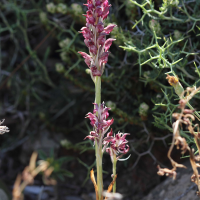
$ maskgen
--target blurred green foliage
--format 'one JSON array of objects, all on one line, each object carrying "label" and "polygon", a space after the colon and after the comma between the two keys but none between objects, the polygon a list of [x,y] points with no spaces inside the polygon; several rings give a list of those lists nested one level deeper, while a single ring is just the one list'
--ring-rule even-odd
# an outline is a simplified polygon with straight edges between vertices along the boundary
[{"label": "blurred green foliage", "polygon": [[[86,71],[87,67],[82,58],[77,52],[80,51],[89,52],[83,41],[83,37],[78,31],[85,25],[85,17],[81,15],[86,12],[86,7],[82,5],[87,0],[76,0],[72,1],[52,0],[47,1],[37,0],[24,1],[10,0],[3,0],[0,4],[0,45],[1,74],[0,78],[1,96],[0,102],[1,118],[9,118],[11,132],[4,136],[7,144],[11,144],[23,137],[36,134],[39,127],[45,127],[53,132],[61,132],[74,144],[82,141],[91,129],[88,121],[84,118],[87,112],[92,111],[94,99],[94,85]],[[112,6],[106,24],[113,23],[119,25],[113,31],[111,36],[117,39],[110,49],[111,53],[102,78],[102,100],[113,105],[110,115],[115,121],[113,128],[114,132],[125,131],[131,133],[131,147],[140,151],[145,151],[150,147],[146,143],[151,138],[165,136],[171,129],[172,120],[171,115],[175,110],[178,103],[178,98],[173,89],[167,82],[165,73],[170,72],[177,74],[181,83],[186,87],[194,85],[198,86],[200,61],[199,54],[200,0],[183,1],[157,0],[153,1],[111,0]],[[198,102],[199,94],[191,101],[193,107],[200,111]],[[144,117],[141,113],[141,107],[145,103],[149,108]],[[147,128],[151,135],[140,133]],[[28,57],[25,63],[21,62]],[[6,77],[10,78],[5,83]],[[136,157],[132,156],[133,162]],[[197,64],[196,69],[193,62]],[[160,132],[160,128],[165,130]]]},{"label": "blurred green foliage", "polygon": [[[57,159],[55,159],[54,149],[51,149],[49,157],[44,151],[40,150],[38,151],[39,155],[39,158],[43,160],[41,161],[47,161],[49,163],[49,167],[53,167],[53,171],[51,175],[52,178],[57,180],[58,179],[62,180],[63,181],[65,180],[64,177],[72,177],[74,176],[72,172],[69,171],[62,168],[62,165],[74,159],[74,157],[70,156],[61,157]],[[39,160],[38,162],[40,162]]]}]

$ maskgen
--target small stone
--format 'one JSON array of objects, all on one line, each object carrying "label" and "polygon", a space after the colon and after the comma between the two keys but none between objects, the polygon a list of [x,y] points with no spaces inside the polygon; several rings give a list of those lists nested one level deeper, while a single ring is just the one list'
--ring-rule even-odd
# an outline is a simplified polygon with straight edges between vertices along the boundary
[{"label": "small stone", "polygon": [[82,194],[81,197],[83,200],[93,200],[90,196],[86,194]]},{"label": "small stone", "polygon": [[0,200],[9,200],[7,194],[3,191],[5,190],[0,189]]},{"label": "small stone", "polygon": [[145,200],[153,200],[153,196],[151,192],[147,197],[147,199]]},{"label": "small stone", "polygon": [[164,188],[159,194],[160,198],[161,197],[164,195],[165,191]]},{"label": "small stone", "polygon": [[81,200],[83,199],[77,196],[68,196],[64,199],[67,200]]}]

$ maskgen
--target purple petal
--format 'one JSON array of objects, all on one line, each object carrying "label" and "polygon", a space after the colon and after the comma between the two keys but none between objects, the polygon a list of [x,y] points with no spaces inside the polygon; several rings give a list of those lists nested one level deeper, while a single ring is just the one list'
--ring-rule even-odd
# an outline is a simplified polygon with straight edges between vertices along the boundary
[{"label": "purple petal", "polygon": [[81,33],[82,33],[84,38],[86,39],[90,39],[93,38],[93,33],[88,29],[90,28],[84,27],[83,27],[80,32]]},{"label": "purple petal", "polygon": [[89,136],[91,135],[87,136],[84,138],[84,140],[88,138],[89,139],[93,141],[95,141],[95,137],[93,136]]},{"label": "purple petal", "polygon": [[107,134],[107,137],[111,137],[113,135],[113,131],[111,127],[111,131]]},{"label": "purple petal", "polygon": [[105,52],[101,55],[100,59],[100,63],[107,63],[108,61],[109,52]]},{"label": "purple petal", "polygon": [[100,0],[96,0],[96,4],[94,5],[99,6],[100,6],[102,2]]},{"label": "purple petal", "polygon": [[105,43],[105,52],[109,51],[108,50],[112,44],[112,42],[116,40],[117,39],[110,38],[106,40]]},{"label": "purple petal", "polygon": [[104,14],[103,13],[101,6],[98,6],[95,11],[96,14],[97,12],[97,16],[100,17]]},{"label": "purple petal", "polygon": [[114,28],[114,27],[118,26],[114,24],[111,24],[109,25],[104,29],[105,33],[109,34]]},{"label": "purple petal", "polygon": [[109,13],[109,8],[112,6],[107,3],[109,2],[106,2],[102,5],[104,5],[104,10],[102,16],[104,21],[104,19],[106,19]]},{"label": "purple petal", "polygon": [[105,136],[104,141],[109,142],[110,142],[114,139],[113,138],[112,136],[108,136],[110,137],[106,137]]},{"label": "purple petal", "polygon": [[98,50],[96,46],[95,45],[91,45],[89,46],[89,50],[92,54],[96,55],[97,54],[97,50]]},{"label": "purple petal", "polygon": [[96,66],[93,66],[90,68],[93,76],[101,76],[101,72],[98,70]]},{"label": "purple petal", "polygon": [[77,52],[80,53],[85,60],[85,62],[88,66],[89,68],[92,60],[91,55],[90,57],[87,53],[83,52]]},{"label": "purple petal", "polygon": [[104,31],[104,24],[101,22],[99,22],[96,27],[97,27],[98,33],[102,33],[100,32]]},{"label": "purple petal", "polygon": [[91,2],[87,4],[82,4],[88,7],[88,10],[92,10],[94,8],[94,4],[93,6],[92,2]]}]

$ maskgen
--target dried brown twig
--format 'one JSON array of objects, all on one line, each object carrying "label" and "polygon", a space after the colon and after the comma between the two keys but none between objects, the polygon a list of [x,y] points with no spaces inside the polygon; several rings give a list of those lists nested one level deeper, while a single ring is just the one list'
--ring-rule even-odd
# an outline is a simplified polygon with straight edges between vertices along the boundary
[{"label": "dried brown twig", "polygon": [[[96,196],[96,200],[99,200],[98,193],[98,189],[94,175],[94,173],[93,168],[90,172],[90,177],[94,185]],[[103,193],[107,194],[105,195],[105,199],[103,200],[108,200],[108,197],[110,193],[112,190],[113,186],[116,181],[117,176],[116,174],[113,180],[110,184],[107,191]]]},{"label": "dried brown twig", "polygon": [[13,200],[22,200],[24,199],[22,193],[26,186],[32,184],[33,184],[35,176],[39,174],[41,172],[43,172],[43,180],[45,184],[49,184],[54,185],[56,184],[56,180],[49,178],[49,177],[53,171],[54,170],[53,167],[49,167],[49,162],[41,160],[39,164],[40,165],[36,167],[37,152],[34,152],[31,157],[30,161],[29,166],[26,167],[22,173],[22,176],[20,173],[17,177],[14,185],[12,195],[13,193]]},{"label": "dried brown twig", "polygon": [[[191,181],[196,183],[198,187],[198,190],[197,195],[200,196],[200,176],[197,169],[199,166],[200,168],[200,164],[195,162],[200,161],[200,138],[199,125],[197,124],[193,126],[192,121],[195,121],[195,116],[192,114],[196,111],[195,110],[187,109],[185,107],[189,101],[199,90],[200,88],[194,89],[196,88],[187,88],[182,94],[179,103],[179,107],[181,109],[181,113],[173,113],[172,117],[176,120],[173,124],[173,135],[172,142],[170,148],[168,152],[168,157],[173,167],[171,170],[166,168],[162,169],[158,164],[158,170],[157,174],[162,176],[165,175],[172,177],[173,177],[174,180],[176,177],[176,170],[178,167],[181,168],[186,168],[185,166],[174,161],[171,156],[172,151],[175,145],[177,149],[181,149],[181,153],[183,154],[187,152],[188,151],[190,155],[190,162],[194,173],[191,177]],[[190,133],[194,138],[196,145],[198,149],[199,155],[197,156],[194,155],[194,150],[189,147],[187,143],[185,138],[181,137],[180,133],[180,129],[182,129],[182,124],[185,124]],[[186,97],[184,97],[184,92],[188,93]],[[195,128],[197,128],[197,132],[194,131]]]}]

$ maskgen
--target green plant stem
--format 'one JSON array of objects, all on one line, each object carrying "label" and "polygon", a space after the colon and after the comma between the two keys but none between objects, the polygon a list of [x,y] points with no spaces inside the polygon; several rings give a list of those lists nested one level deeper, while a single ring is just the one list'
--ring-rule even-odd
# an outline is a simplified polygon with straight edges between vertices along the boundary
[{"label": "green plant stem", "polygon": [[101,103],[101,77],[97,76],[95,78],[95,104],[96,102],[99,106]]},{"label": "green plant stem", "polygon": [[[102,196],[103,189],[103,185],[102,168],[102,142],[100,139],[97,143],[97,140],[95,140],[95,147],[96,159],[97,175],[97,180],[98,194],[99,200],[103,200],[103,194]],[[97,103],[100,107],[101,101],[101,77],[96,76],[95,79],[95,103]],[[98,112],[97,115],[99,114]]]},{"label": "green plant stem", "polygon": [[[116,165],[117,161],[116,156],[115,154],[113,157],[113,180],[114,180],[116,173]],[[113,186],[113,193],[116,193],[116,180]]]},{"label": "green plant stem", "polygon": [[96,155],[96,159],[97,175],[97,180],[98,194],[99,200],[103,200],[103,194],[102,196],[103,188],[103,184],[102,169],[102,145],[98,146],[97,141],[94,143],[96,143],[95,146]]}]

